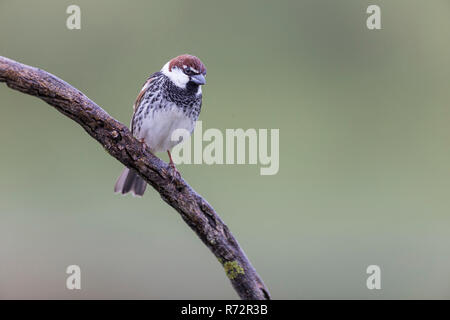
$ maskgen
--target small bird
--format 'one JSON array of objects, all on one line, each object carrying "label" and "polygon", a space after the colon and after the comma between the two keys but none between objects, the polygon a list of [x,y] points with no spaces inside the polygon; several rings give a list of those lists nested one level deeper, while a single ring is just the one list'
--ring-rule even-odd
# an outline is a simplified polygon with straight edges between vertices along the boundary
[{"label": "small bird", "polygon": [[[160,71],[153,74],[148,78],[140,92],[133,106],[134,110],[130,126],[132,134],[140,141],[149,147],[152,153],[167,151],[170,161],[170,165],[174,172],[179,174],[173,162],[170,149],[183,140],[171,141],[172,133],[178,129],[183,129],[192,134],[202,106],[202,87],[206,82],[206,68],[198,57],[191,55],[185,54],[174,58],[167,62]],[[143,196],[147,183],[134,170],[125,168],[119,177],[115,185],[114,192],[125,194],[130,192],[135,196]]]}]

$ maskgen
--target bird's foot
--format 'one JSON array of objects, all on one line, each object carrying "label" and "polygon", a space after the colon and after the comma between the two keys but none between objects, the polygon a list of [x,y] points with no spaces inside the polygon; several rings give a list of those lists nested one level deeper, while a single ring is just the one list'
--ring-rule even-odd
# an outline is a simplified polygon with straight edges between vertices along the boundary
[{"label": "bird's foot", "polygon": [[172,162],[170,163],[169,164],[169,170],[171,177],[171,182],[174,182],[175,178],[177,179],[181,179],[181,175],[179,171],[176,168],[174,163]]},{"label": "bird's foot", "polygon": [[170,170],[172,177],[171,183],[172,182],[175,180],[175,176],[178,179],[182,178],[181,177],[181,175],[176,168],[171,155],[170,151],[168,150],[167,152],[170,160],[169,164]]}]

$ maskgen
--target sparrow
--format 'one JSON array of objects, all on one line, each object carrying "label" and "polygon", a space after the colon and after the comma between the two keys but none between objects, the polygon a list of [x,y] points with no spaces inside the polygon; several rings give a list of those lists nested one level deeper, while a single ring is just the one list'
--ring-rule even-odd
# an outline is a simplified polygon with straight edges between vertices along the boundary
[{"label": "sparrow", "polygon": [[[151,75],[144,84],[133,106],[133,114],[130,126],[132,134],[141,142],[146,144],[153,154],[159,152],[167,151],[170,161],[169,166],[179,175],[171,156],[170,150],[176,145],[181,142],[182,138],[177,141],[171,139],[173,132],[178,129],[183,129],[192,134],[202,106],[202,87],[206,82],[206,68],[199,58],[185,53],[172,59],[164,65],[160,71]],[[116,193],[126,194],[130,192],[135,196],[143,196],[147,183],[133,169],[125,168],[117,180],[114,189]]]}]

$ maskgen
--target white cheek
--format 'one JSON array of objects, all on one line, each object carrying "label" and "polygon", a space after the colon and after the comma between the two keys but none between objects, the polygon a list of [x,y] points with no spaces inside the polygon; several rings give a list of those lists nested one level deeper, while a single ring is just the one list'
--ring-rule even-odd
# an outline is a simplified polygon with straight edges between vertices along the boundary
[{"label": "white cheek", "polygon": [[177,86],[184,89],[189,81],[189,77],[182,72],[183,71],[178,68],[172,68],[171,72],[170,70],[169,72],[169,63],[166,63],[166,64],[161,70],[162,73],[172,80],[173,83]]}]

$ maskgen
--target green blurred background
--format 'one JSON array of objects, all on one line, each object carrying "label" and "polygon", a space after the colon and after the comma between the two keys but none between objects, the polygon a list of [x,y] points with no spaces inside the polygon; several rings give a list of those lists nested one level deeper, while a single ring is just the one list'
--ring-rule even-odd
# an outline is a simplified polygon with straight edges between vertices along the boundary
[{"label": "green blurred background", "polygon": [[[280,128],[280,172],[274,176],[260,176],[258,165],[180,165],[183,177],[213,205],[229,226],[276,299],[331,298],[450,298],[450,89],[450,4],[449,0],[329,1],[22,1],[0,0],[0,55],[47,70],[81,90],[114,117],[128,125],[135,98],[147,76],[160,69],[167,60],[183,52],[198,55],[208,68],[208,83],[204,90],[204,106],[200,117],[204,128]],[[159,298],[166,299],[237,298],[221,266],[173,209],[166,205],[152,188],[140,199],[116,196],[111,189],[123,166],[109,155],[76,124],[40,100],[12,90],[0,84],[0,298]],[[65,287],[67,265],[78,264],[82,271],[82,290],[69,291]],[[382,11],[382,30],[370,31],[365,27],[368,4],[379,4]],[[65,9],[72,3],[81,6],[81,30],[67,30]],[[381,266],[382,290],[366,289],[366,267],[372,264]]]}]

